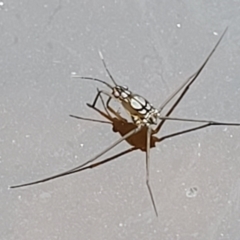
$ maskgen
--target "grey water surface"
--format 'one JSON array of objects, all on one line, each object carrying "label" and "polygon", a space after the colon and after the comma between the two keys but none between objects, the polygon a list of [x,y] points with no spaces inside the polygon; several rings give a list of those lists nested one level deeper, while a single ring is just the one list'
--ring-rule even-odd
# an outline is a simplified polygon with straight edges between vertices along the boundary
[{"label": "grey water surface", "polygon": [[[99,119],[104,119],[86,106],[86,102],[92,102],[96,94],[96,87],[108,90],[104,85],[95,82],[70,78],[73,73],[102,79],[110,83],[98,54],[100,49],[112,74],[119,84],[128,86],[133,91],[142,95],[157,107],[186,79],[198,69],[214,46],[225,28],[229,26],[227,33],[201,75],[172,115],[178,117],[215,120],[229,122],[240,122],[240,27],[240,1],[218,0],[200,1],[184,0],[156,1],[124,1],[30,0],[2,0],[0,4],[0,181],[0,240],[42,240],[109,239],[218,240],[240,240],[240,127],[213,127],[167,140],[151,149],[150,180],[159,214],[156,218],[145,183],[145,153],[136,151],[100,167],[42,184],[11,190],[9,186],[36,180],[70,169],[88,160],[120,137],[112,131],[110,125],[77,120],[69,117],[70,114]],[[194,126],[188,123],[167,122],[159,136]],[[107,154],[109,156],[128,148],[128,144],[124,142]],[[115,103],[117,110],[120,105]]]}]

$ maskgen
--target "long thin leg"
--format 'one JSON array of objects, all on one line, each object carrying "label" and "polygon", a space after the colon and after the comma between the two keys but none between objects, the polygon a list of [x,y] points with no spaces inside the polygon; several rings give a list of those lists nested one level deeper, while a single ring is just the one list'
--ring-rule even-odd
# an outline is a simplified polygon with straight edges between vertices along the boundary
[{"label": "long thin leg", "polygon": [[[111,161],[118,158],[119,157],[135,150],[137,150],[138,149],[134,147],[127,150],[117,154],[109,158],[105,159],[100,162],[95,163],[89,166],[81,168],[79,167],[50,177],[36,181],[28,183],[12,186],[9,188],[17,188],[32,185],[48,181],[58,178],[68,175],[85,170],[86,169],[95,167],[107,162]],[[170,138],[195,131],[208,127],[212,125],[221,125],[220,123],[218,124],[214,124],[211,122],[208,123],[200,126],[199,126],[185,130],[170,134],[164,136],[154,140],[157,142],[161,142],[169,138]],[[152,201],[154,203],[151,192],[151,190],[150,186],[148,186],[148,190],[149,190]],[[85,164],[81,165],[83,166],[87,165]],[[155,206],[154,209],[156,208]]]},{"label": "long thin leg", "polygon": [[149,127],[148,126],[147,133],[146,150],[146,183],[149,193],[152,203],[156,216],[158,217],[157,207],[156,206],[153,195],[150,184],[149,179],[149,171],[150,155],[150,142],[152,134],[152,129]]},{"label": "long thin leg", "polygon": [[[186,85],[186,87],[185,88],[172,107],[166,115],[167,118],[173,111],[183,98],[189,89],[191,85],[192,85],[199,75],[209,60],[212,55],[215,51],[222,39],[226,32],[228,28],[226,28],[222,35],[213,49],[198,71],[192,76],[195,76],[191,79],[192,75],[175,93],[177,92],[177,93],[182,89],[180,88]],[[158,132],[160,130],[166,119],[162,121],[161,121],[158,126],[154,131],[154,134]],[[165,101],[163,105],[159,108],[161,109],[166,106],[166,104],[177,94],[172,94],[168,101]],[[188,82],[190,78],[191,80],[192,81]]]},{"label": "long thin leg", "polygon": [[77,170],[91,163],[96,160],[103,155],[119,144],[126,139],[131,136],[135,134],[141,130],[141,126],[138,126],[138,127],[129,132],[119,139],[112,144],[100,153],[96,155],[96,156],[84,163],[72,169],[66,172],[69,172]]},{"label": "long thin leg", "polygon": [[[161,112],[164,107],[171,101],[182,88],[188,84],[188,87],[187,85],[188,89],[193,82],[194,82],[201,72],[209,60],[210,58],[213,54],[220,43],[228,28],[228,26],[224,31],[217,43],[213,49],[210,53],[206,60],[205,60],[203,64],[197,72],[195,73],[184,82],[169,98],[165,101],[161,105],[159,109],[159,112]],[[190,80],[190,84],[187,83],[189,83]],[[185,94],[187,92],[186,90]]]},{"label": "long thin leg", "polygon": [[[231,126],[240,126],[240,123],[236,123],[220,122],[208,120],[194,119],[177,118],[167,117],[161,117],[159,118],[163,120],[178,121],[190,122],[201,123],[207,123],[211,122],[214,125]],[[113,123],[107,121],[95,119],[82,117],[80,116],[72,115],[68,115],[71,117],[81,120],[95,122],[107,124],[111,124],[110,125]],[[104,113],[97,108],[93,108],[93,109],[97,111],[105,117]],[[89,107],[92,108],[90,105]],[[154,133],[155,135],[155,132]]]},{"label": "long thin leg", "polygon": [[[164,116],[158,117],[162,120],[161,125],[163,124],[165,120],[176,121],[194,122],[197,123],[207,123],[212,122],[213,125],[232,126],[240,126],[240,123],[235,123],[221,122],[209,120],[195,119],[178,118],[174,117],[169,117],[169,116],[177,105],[183,96],[182,95],[184,95],[184,92],[183,92],[179,98],[174,104],[173,106],[168,113]],[[74,115],[68,115],[71,117],[82,120],[96,122],[108,124],[112,124],[112,117],[108,114],[110,116],[108,116],[102,111],[96,107],[92,107],[92,105],[88,104],[86,105],[99,113],[101,115],[106,118],[111,122],[89,118],[82,117]],[[106,107],[102,98],[102,96],[100,96],[102,103],[102,104],[104,107],[105,111],[107,111]],[[113,111],[114,115],[118,115],[110,106],[111,112]],[[153,130],[153,134],[155,134],[159,131],[156,127],[156,130]],[[127,121],[125,119],[120,116],[119,119],[123,121]]]},{"label": "long thin leg", "polygon": [[155,141],[158,142],[160,142],[168,138],[174,137],[180,135],[191,132],[195,131],[211,126],[223,126],[221,125],[225,126],[225,123],[221,124],[223,123],[212,122],[208,122],[210,123],[206,123],[206,124],[195,127],[185,130],[181,131],[166,135],[162,137],[158,138],[159,139]]},{"label": "long thin leg", "polygon": [[[58,178],[72,174],[102,165],[103,164],[111,161],[117,159],[117,158],[133,151],[137,150],[137,148],[133,147],[115,155],[111,157],[85,167],[69,171],[58,174],[47,178],[28,183],[17,185],[12,186],[9,188],[18,188],[26,186],[33,185],[45,182],[50,181],[54,179]],[[207,123],[209,124],[204,124],[204,125],[189,129],[175,133],[170,134],[162,137],[155,141],[160,142],[165,140],[168,138],[174,137],[182,134],[198,130],[204,128],[205,128],[211,125],[211,123]],[[156,215],[158,215],[156,207],[151,189],[151,188],[148,181],[147,182],[147,184],[148,190],[150,194],[151,199],[153,204]],[[147,180],[148,180],[149,175],[147,175]],[[147,171],[147,173],[149,172],[149,168]]]},{"label": "long thin leg", "polygon": [[113,124],[110,122],[101,120],[89,118],[82,117],[74,115],[69,115],[70,117],[75,118],[81,120],[95,122],[107,124]]},{"label": "long thin leg", "polygon": [[190,76],[178,89],[174,92],[163,102],[159,108],[159,112],[161,113],[161,112],[170,101],[188,84],[188,82],[198,73],[196,72]]},{"label": "long thin leg", "polygon": [[[155,134],[159,131],[166,120],[186,121],[191,122],[206,123],[211,122],[216,125],[218,124],[232,126],[239,126],[240,124],[238,123],[225,123],[213,121],[206,120],[192,119],[176,118],[172,118],[168,116],[173,112],[173,111],[182,99],[188,90],[189,89],[189,85],[188,84],[177,100],[166,115],[167,116],[162,116],[158,118],[162,119],[162,120],[156,129],[155,128],[154,133]],[[191,84],[192,82],[188,83]]]},{"label": "long thin leg", "polygon": [[[135,134],[141,130],[141,127],[139,126],[126,134],[121,138],[112,144],[107,148],[105,150],[98,154],[94,157],[88,161],[76,167],[64,172],[60,174],[60,176],[64,176],[71,173],[72,172],[74,172],[89,164],[93,162],[110,150],[129,137]],[[23,185],[18,185],[19,187],[22,186],[27,186],[25,185],[27,184],[21,184]],[[53,178],[51,177],[50,178],[46,178],[50,180]],[[34,183],[30,184],[30,183],[27,185],[31,185]],[[40,182],[42,181],[41,179]],[[39,182],[38,180],[37,183]],[[57,176],[59,176],[58,174]],[[46,181],[48,181],[47,179]]]},{"label": "long thin leg", "polygon": [[[174,110],[180,102],[184,96],[188,89],[188,84],[176,101],[167,113],[166,116],[167,117],[171,116],[170,115]],[[155,130],[153,130],[154,134],[158,133],[162,127],[166,120],[167,119],[163,119],[159,124]]]},{"label": "long thin leg", "polygon": [[[181,94],[177,100],[168,112],[167,111],[166,117],[170,116],[170,115],[174,110],[177,106],[184,96],[187,90],[186,91],[186,87],[183,92]],[[163,119],[159,124],[156,129],[153,130],[154,134],[158,133],[162,127],[166,120],[167,119]]]},{"label": "long thin leg", "polygon": [[195,119],[191,119],[179,118],[165,117],[160,117],[160,119],[174,121],[181,121],[188,122],[203,123],[207,123],[211,122],[213,126],[214,125],[218,125],[233,126],[240,126],[240,123],[236,123],[220,122],[208,120]]},{"label": "long thin leg", "polygon": [[[137,150],[138,149],[134,147],[132,148],[131,148],[122,152],[111,157],[96,163],[89,165],[91,166],[83,167],[83,168],[72,171],[66,172],[52,176],[51,177],[36,181],[24,184],[12,186],[9,188],[17,188],[32,185],[45,182],[48,181],[68,175],[72,174],[92,168],[96,167],[113,160],[117,159],[117,158],[133,151]],[[182,134],[198,130],[213,125],[221,125],[220,123],[218,124],[214,124],[210,122],[206,124],[204,124],[204,125],[189,129],[175,133],[169,134],[162,137],[157,140],[157,139],[154,141],[158,142],[166,140],[168,138],[174,137]],[[148,190],[150,194],[151,198],[154,208],[156,215],[158,215],[154,201],[150,186],[151,185],[147,184]],[[149,146],[149,143],[146,145]],[[149,148],[147,151],[149,152]]]},{"label": "long thin leg", "polygon": [[[124,155],[130,152],[137,150],[138,149],[134,147],[119,153],[109,158],[105,159],[101,161],[82,168],[63,174],[54,176],[54,178],[60,177],[63,176],[82,171],[87,169],[96,167],[101,165],[107,162],[114,160],[119,157]],[[164,136],[154,141],[159,142],[166,140],[168,138],[174,137],[180,135],[202,129],[208,127],[212,125],[222,125],[220,124],[212,124],[210,121],[209,123],[199,126],[185,130],[170,134]],[[158,214],[156,206],[151,189],[151,187],[149,183],[149,162],[147,162],[146,167],[146,181],[148,189],[151,199],[156,215],[158,216]],[[146,155],[148,156],[145,158],[149,160],[150,154],[149,156],[150,151],[150,138],[148,138],[149,140],[147,140],[147,146]],[[151,137],[151,128],[149,128],[149,134]],[[47,179],[47,181],[53,179],[51,178],[52,179]],[[19,187],[23,185],[20,185],[16,187]],[[36,182],[32,183],[33,184]]]},{"label": "long thin leg", "polygon": [[65,172],[43,179],[32,182],[27,183],[13,186],[10,186],[10,188],[18,188],[26,186],[33,185],[45,182],[50,181],[54,179],[58,178],[72,174],[92,168],[99,166],[105,163],[109,162],[118,158],[119,157],[129,153],[137,149],[134,147],[129,149],[128,149],[109,158],[105,159],[101,161],[90,165],[86,167],[72,171]]}]

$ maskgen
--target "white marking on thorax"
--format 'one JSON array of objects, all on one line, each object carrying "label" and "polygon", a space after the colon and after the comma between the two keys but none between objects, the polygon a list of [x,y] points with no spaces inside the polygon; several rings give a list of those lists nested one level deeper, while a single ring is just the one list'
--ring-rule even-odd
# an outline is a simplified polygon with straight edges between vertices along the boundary
[{"label": "white marking on thorax", "polygon": [[139,99],[136,100],[135,98],[131,98],[130,101],[131,106],[136,110],[142,109],[142,107],[141,102],[140,104],[137,100]]},{"label": "white marking on thorax", "polygon": [[139,103],[140,101],[140,104],[144,107],[145,106],[147,101],[145,101],[147,100],[142,97],[138,95],[134,95],[134,97]]}]

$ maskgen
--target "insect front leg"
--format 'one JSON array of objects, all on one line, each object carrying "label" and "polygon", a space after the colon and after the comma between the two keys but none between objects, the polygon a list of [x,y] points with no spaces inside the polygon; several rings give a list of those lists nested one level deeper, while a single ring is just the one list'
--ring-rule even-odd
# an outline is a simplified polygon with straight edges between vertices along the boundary
[{"label": "insect front leg", "polygon": [[[114,96],[113,96],[109,93],[105,91],[101,90],[100,91],[97,87],[97,94],[94,100],[93,104],[91,104],[87,103],[87,106],[94,109],[98,109],[96,108],[96,104],[99,97],[104,108],[106,113],[110,116],[109,112],[107,111],[109,111],[116,117],[120,120],[125,121],[123,122],[127,121],[125,119],[121,117],[121,115],[117,112],[110,106],[110,102]],[[106,105],[103,99],[102,94],[106,94],[104,95],[108,96],[108,100],[106,101]]]},{"label": "insect front leg", "polygon": [[99,90],[98,88],[97,94],[92,104],[88,104],[93,108],[95,108],[97,102],[100,96],[102,96],[102,94],[103,94],[109,97],[109,98],[113,98],[113,97],[110,93],[103,90]]}]

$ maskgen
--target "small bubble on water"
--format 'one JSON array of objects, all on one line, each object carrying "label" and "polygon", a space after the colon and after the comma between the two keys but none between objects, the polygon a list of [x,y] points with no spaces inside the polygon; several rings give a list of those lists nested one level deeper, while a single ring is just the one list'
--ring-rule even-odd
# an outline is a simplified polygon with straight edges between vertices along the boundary
[{"label": "small bubble on water", "polygon": [[197,191],[199,190],[195,187],[193,187],[186,190],[186,196],[189,198],[193,198],[197,196]]},{"label": "small bubble on water", "polygon": [[51,194],[47,192],[44,192],[40,194],[40,198],[42,199],[46,199],[51,198]]}]

